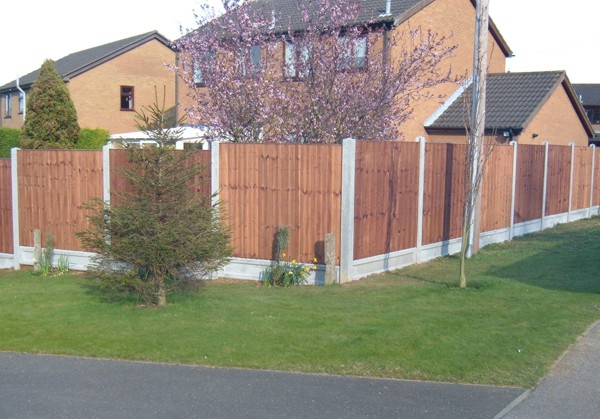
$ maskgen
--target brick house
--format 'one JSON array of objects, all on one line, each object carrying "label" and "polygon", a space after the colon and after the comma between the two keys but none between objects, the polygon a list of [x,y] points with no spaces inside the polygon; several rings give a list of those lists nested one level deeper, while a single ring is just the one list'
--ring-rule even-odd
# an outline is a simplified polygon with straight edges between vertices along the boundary
[{"label": "brick house", "polygon": [[[564,71],[543,72],[501,73],[489,74],[487,82],[486,121],[486,135],[495,137],[500,143],[515,140],[521,144],[540,144],[544,141],[554,144],[567,145],[571,142],[578,146],[587,146],[588,140],[594,133],[574,90]],[[441,108],[424,123],[431,141],[459,143],[465,141],[466,135],[464,117],[464,105],[472,95],[472,86],[468,85],[447,100]]]},{"label": "brick house", "polygon": [[[475,2],[471,0],[391,0],[388,7],[386,0],[361,0],[361,9],[357,24],[368,22],[386,27],[391,35],[400,35],[418,27],[425,31],[429,30],[447,38],[449,43],[457,46],[453,56],[443,64],[443,70],[449,70],[453,76],[463,76],[468,77],[472,74],[475,12]],[[579,145],[587,145],[587,141],[590,136],[589,125],[580,118],[581,108],[573,100],[573,90],[564,72],[559,81],[554,78],[553,94],[526,100],[528,102],[537,102],[533,112],[527,115],[523,120],[530,123],[529,128],[535,130],[531,134],[545,135],[545,139],[555,142],[574,141]],[[445,83],[429,91],[431,98],[422,100],[414,105],[412,116],[400,126],[406,140],[411,141],[421,136],[431,141],[440,141],[448,139],[458,142],[458,138],[431,134],[432,129],[424,124],[440,113],[450,98],[460,95],[464,87],[453,83]],[[286,33],[288,29],[301,31],[302,27],[296,26],[300,20],[293,15],[298,13],[292,0],[256,0],[256,4],[261,4],[271,10],[276,30],[278,25],[281,33]],[[490,18],[488,48],[489,73],[505,73],[506,59],[512,56],[512,51]],[[547,109],[554,109],[560,115],[569,115],[573,126],[563,127],[552,135],[547,134],[537,126],[553,119],[544,116]],[[189,92],[185,86],[178,90],[178,103],[181,111],[190,105]],[[509,86],[519,78],[508,77],[503,79],[502,87],[518,93],[518,86]],[[400,46],[391,46],[388,53],[392,60],[401,53]],[[285,47],[281,41],[279,56],[284,60],[286,55]],[[282,16],[285,18],[276,21],[274,16]],[[383,47],[382,39],[376,47]],[[518,140],[524,140],[525,136],[521,135]],[[521,132],[528,134],[523,126]]]},{"label": "brick house", "polygon": [[[111,134],[135,131],[134,110],[155,102],[155,86],[162,94],[162,87],[166,86],[167,97],[166,102],[167,107],[175,106],[175,92],[176,78],[172,70],[166,67],[165,63],[175,65],[176,53],[171,47],[170,41],[157,32],[153,31],[74,53],[55,61],[56,68],[68,87],[77,112],[79,124],[83,128],[106,128]],[[15,80],[0,87],[0,127],[9,127],[20,128],[23,124],[23,96],[17,88]],[[37,78],[39,69],[18,79],[20,87],[27,93]]]},{"label": "brick house", "polygon": [[574,89],[580,102],[585,110],[587,116],[591,123],[596,133],[596,137],[600,137],[600,84],[573,84]]}]

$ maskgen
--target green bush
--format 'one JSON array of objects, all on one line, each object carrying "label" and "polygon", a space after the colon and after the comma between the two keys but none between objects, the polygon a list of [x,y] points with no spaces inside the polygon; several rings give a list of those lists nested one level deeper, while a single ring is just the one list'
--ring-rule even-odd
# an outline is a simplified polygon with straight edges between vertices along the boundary
[{"label": "green bush", "polygon": [[76,149],[102,149],[103,146],[106,145],[109,140],[109,133],[106,129],[96,128],[98,129],[82,128],[80,131],[79,139],[76,145]]},{"label": "green bush", "polygon": [[40,69],[38,78],[33,84],[27,99],[26,117],[21,133],[21,147],[32,149],[67,149],[74,148],[78,140],[80,129],[77,120],[77,114],[68,89],[65,83],[57,71],[54,62],[50,60],[46,60]]},{"label": "green bush", "polygon": [[19,137],[20,130],[15,128],[0,128],[0,158],[10,158],[10,149],[14,147],[19,147],[20,144]]}]

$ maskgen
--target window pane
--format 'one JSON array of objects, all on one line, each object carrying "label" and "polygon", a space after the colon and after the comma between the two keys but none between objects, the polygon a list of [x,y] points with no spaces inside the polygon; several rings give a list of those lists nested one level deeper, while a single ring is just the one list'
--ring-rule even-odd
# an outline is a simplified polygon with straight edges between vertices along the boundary
[{"label": "window pane", "polygon": [[199,84],[203,83],[202,72],[200,66],[197,62],[193,62],[193,82],[197,84]]},{"label": "window pane", "polygon": [[355,39],[354,44],[354,66],[357,68],[362,68],[366,67],[366,60],[367,42],[366,38],[363,37]]},{"label": "window pane", "polygon": [[340,69],[346,69],[350,68],[352,57],[352,48],[347,38],[343,37],[338,38],[339,50],[339,58],[338,65]]},{"label": "window pane", "polygon": [[285,77],[289,77],[291,78],[297,76],[296,71],[296,48],[294,44],[287,42],[285,44],[285,60],[284,73]]},{"label": "window pane", "polygon": [[253,45],[251,48],[251,62],[253,70],[253,71],[257,71],[260,69],[261,61],[261,46],[259,45]]},{"label": "window pane", "polygon": [[10,93],[6,93],[8,94],[5,94],[5,116],[10,117],[12,112],[12,106],[11,102],[12,102],[11,94]]},{"label": "window pane", "polygon": [[120,101],[122,110],[133,110],[134,108],[134,88],[130,86],[121,86],[121,99]]}]

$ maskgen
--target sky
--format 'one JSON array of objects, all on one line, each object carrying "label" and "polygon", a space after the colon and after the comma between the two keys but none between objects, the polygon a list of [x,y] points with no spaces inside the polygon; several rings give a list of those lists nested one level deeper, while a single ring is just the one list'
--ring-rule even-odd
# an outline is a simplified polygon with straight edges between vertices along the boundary
[{"label": "sky", "polygon": [[[0,37],[3,41],[0,50],[0,86],[39,68],[46,58],[57,60],[71,53],[154,30],[172,40],[182,35],[180,28],[189,29],[194,27],[195,22],[194,11],[200,11],[203,0],[171,0],[164,2],[150,0],[106,0],[94,2],[67,0],[22,0],[5,2],[2,7],[3,18],[0,27]],[[490,0],[490,14],[515,55],[507,61],[507,70],[515,72],[522,71],[566,70],[572,83],[600,83],[600,56],[594,47],[598,40],[596,22],[600,12],[600,0],[572,0],[565,2],[546,0]]]}]

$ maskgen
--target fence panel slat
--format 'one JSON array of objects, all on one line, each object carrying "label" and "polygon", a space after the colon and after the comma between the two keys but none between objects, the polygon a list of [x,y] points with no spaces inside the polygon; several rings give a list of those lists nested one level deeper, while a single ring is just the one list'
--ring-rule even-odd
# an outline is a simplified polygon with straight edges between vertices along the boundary
[{"label": "fence panel slat", "polygon": [[426,144],[425,183],[423,225],[423,244],[429,244],[461,237],[462,216],[463,212],[462,204],[465,191],[465,169],[464,171],[466,145],[460,144]]},{"label": "fence panel slat", "polygon": [[565,146],[554,146],[549,146],[548,169],[546,209],[546,215],[553,215],[567,212],[569,207],[569,191],[570,173],[571,147]]},{"label": "fence panel slat", "polygon": [[484,232],[509,227],[510,223],[512,184],[513,147],[504,145],[495,145],[487,159],[485,171],[481,187],[482,191],[482,214],[481,231]]},{"label": "fence panel slat", "polygon": [[11,159],[0,159],[0,253],[13,253],[13,237],[12,214],[11,169]]},{"label": "fence panel slat", "polygon": [[414,247],[416,243],[419,161],[419,143],[358,141],[356,146],[355,223],[354,254],[355,260]]},{"label": "fence panel slat", "polygon": [[573,187],[572,210],[584,209],[590,207],[590,201],[591,175],[593,150],[591,148],[575,147],[575,154]]},{"label": "fence panel slat", "polygon": [[515,223],[519,223],[541,218],[542,214],[543,187],[544,167],[544,147],[537,145],[519,145],[517,156],[517,169],[515,199]]},{"label": "fence panel slat", "polygon": [[20,241],[22,246],[33,246],[33,230],[42,229],[44,243],[49,233],[55,237],[55,248],[66,250],[82,250],[80,241],[74,234],[87,228],[87,212],[82,205],[97,197],[102,197],[102,155],[101,151],[77,150],[20,150],[18,159],[19,187],[19,197]]},{"label": "fence panel slat", "polygon": [[337,253],[339,258],[341,191],[341,146],[335,145],[230,144],[221,144],[220,185],[221,197],[227,212],[227,218],[232,230],[232,243],[234,247],[234,256],[247,258],[272,259],[274,239],[278,226],[290,227],[290,241],[287,255],[303,262],[311,262],[315,256],[323,264],[323,242],[325,233],[333,232],[337,239]]}]

